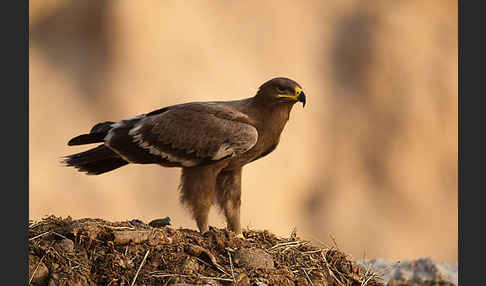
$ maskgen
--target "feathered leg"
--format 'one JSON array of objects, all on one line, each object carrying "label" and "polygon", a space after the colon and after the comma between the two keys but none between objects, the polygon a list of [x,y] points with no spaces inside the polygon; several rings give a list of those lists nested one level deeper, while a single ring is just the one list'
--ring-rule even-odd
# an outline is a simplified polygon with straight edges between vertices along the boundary
[{"label": "feathered leg", "polygon": [[224,212],[227,221],[227,225],[228,229],[235,232],[239,235],[241,233],[240,218],[241,192],[241,180],[242,168],[238,168],[233,170],[220,172],[216,180],[216,188],[218,203],[221,208]]},{"label": "feathered leg", "polygon": [[189,207],[201,233],[208,231],[208,217],[210,209],[215,200],[215,190],[216,176],[217,172],[214,168],[210,168],[206,167],[202,167],[182,168],[181,182],[180,186],[181,196],[181,202]]}]

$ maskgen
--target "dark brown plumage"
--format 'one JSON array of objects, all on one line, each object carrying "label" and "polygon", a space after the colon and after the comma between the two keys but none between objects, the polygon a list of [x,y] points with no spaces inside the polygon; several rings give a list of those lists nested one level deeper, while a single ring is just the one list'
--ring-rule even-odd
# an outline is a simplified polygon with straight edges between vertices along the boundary
[{"label": "dark brown plumage", "polygon": [[299,84],[289,78],[274,78],[261,85],[256,95],[248,99],[222,102],[194,102],[170,106],[117,122],[108,121],[96,124],[88,134],[79,135],[69,141],[67,145],[79,145],[93,143],[104,143],[92,149],[66,157],[64,163],[88,174],[97,175],[113,170],[130,163],[143,164],[157,164],[167,167],[181,167],[182,171],[180,188],[181,194],[181,201],[189,207],[201,232],[208,231],[208,214],[211,206],[216,202],[226,215],[228,229],[241,233],[240,218],[241,174],[243,166],[272,152],[279,143],[280,135],[289,117],[290,112],[294,104],[299,101],[305,105],[306,97]]}]

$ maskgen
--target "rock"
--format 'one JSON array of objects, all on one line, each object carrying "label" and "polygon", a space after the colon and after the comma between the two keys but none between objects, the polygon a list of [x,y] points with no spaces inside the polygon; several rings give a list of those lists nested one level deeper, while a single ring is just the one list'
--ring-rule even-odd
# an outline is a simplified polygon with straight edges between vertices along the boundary
[{"label": "rock", "polygon": [[63,239],[57,243],[58,247],[60,247],[62,251],[70,253],[73,253],[74,249],[74,242],[70,239],[66,239],[68,238],[64,239]]},{"label": "rock", "polygon": [[169,217],[164,217],[166,218],[156,219],[155,219],[150,222],[149,221],[149,226],[151,226],[155,228],[160,228],[165,226],[170,225],[170,221],[171,221]]},{"label": "rock", "polygon": [[429,258],[420,258],[415,260],[407,260],[400,262],[384,259],[374,259],[363,261],[357,261],[358,264],[364,267],[370,267],[372,271],[380,273],[385,285],[391,286],[398,285],[403,286],[414,285],[442,285],[440,286],[458,285],[458,262],[452,263],[443,262],[439,263],[433,261]]},{"label": "rock", "polygon": [[113,234],[114,238],[113,243],[117,245],[123,245],[131,243],[138,244],[142,243],[148,240],[153,231],[149,230],[144,230],[132,231],[122,230],[120,231],[113,231]]},{"label": "rock", "polygon": [[236,250],[233,261],[236,265],[241,266],[253,268],[268,269],[274,269],[274,263],[272,255],[259,248],[243,248]]}]

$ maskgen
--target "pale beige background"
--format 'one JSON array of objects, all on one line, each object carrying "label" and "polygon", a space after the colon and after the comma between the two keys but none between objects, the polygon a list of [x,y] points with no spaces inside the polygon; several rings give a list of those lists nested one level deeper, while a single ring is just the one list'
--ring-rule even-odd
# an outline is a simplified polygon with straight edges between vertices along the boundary
[{"label": "pale beige background", "polygon": [[[428,256],[438,260],[457,260],[457,1],[377,1],[357,0],[335,1],[102,1],[32,0],[30,12],[30,180],[29,217],[34,220],[50,215],[124,220],[138,218],[146,222],[155,218],[170,216],[175,227],[196,227],[178,201],[179,170],[150,166],[131,165],[100,176],[88,176],[60,165],[60,156],[87,149],[65,145],[71,137],[87,131],[98,121],[118,120],[168,105],[190,101],[238,99],[255,95],[258,85],[275,76],[286,76],[299,81],[308,96],[308,103],[304,109],[296,105],[277,149],[270,156],[244,167],[241,224],[258,229],[267,229],[285,237],[296,227],[300,236],[330,244],[332,235],[340,248],[358,258],[382,257],[401,259]],[[215,211],[210,218],[212,226],[224,227],[224,218]]]}]

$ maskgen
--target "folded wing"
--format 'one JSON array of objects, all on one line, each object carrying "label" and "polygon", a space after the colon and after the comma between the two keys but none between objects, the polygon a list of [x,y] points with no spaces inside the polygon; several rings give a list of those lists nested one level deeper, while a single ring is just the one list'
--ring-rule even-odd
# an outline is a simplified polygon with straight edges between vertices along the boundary
[{"label": "folded wing", "polygon": [[[250,123],[246,115],[233,109],[229,106],[217,103],[191,103],[171,107],[160,112],[150,113],[143,117],[129,128],[128,132],[124,132],[129,140],[146,153],[150,154],[150,158],[159,158],[161,164],[168,166],[179,166],[188,167],[206,164],[244,153],[250,149],[256,144],[258,137],[258,132]],[[114,150],[124,157],[131,157],[134,151],[134,147],[125,149],[121,148]],[[112,132],[116,133],[116,129]]]}]

